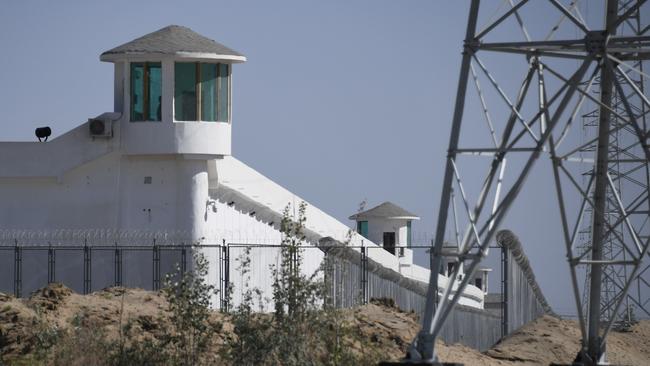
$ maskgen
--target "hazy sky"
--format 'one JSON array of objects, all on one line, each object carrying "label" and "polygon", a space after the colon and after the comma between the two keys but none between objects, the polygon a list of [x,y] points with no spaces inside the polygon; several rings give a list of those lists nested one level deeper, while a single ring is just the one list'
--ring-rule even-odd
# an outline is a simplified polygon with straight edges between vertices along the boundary
[{"label": "hazy sky", "polygon": [[[249,61],[233,67],[233,154],[262,173],[344,222],[364,198],[370,207],[389,199],[422,217],[414,226],[415,238],[423,238],[434,231],[461,53],[469,1],[285,1],[4,1],[0,6],[0,79],[1,141],[34,140],[34,127],[50,125],[55,137],[96,115],[113,109],[112,64],[99,62],[99,53],[170,24],[185,25],[246,55]],[[503,227],[511,229],[521,237],[542,288],[558,313],[573,313],[567,268],[548,158],[543,158]],[[496,65],[505,86],[516,86],[522,75],[509,76],[508,65]],[[531,18],[531,26],[549,27],[548,11],[543,10]],[[493,8],[497,1],[484,1]]]}]

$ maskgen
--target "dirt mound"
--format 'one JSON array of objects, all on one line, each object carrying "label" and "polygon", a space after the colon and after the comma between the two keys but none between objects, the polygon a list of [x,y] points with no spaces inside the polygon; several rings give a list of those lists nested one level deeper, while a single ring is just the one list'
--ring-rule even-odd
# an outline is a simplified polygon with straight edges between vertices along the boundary
[{"label": "dirt mound", "polygon": [[[36,292],[28,299],[19,299],[0,293],[0,364],[7,363],[38,351],[49,330],[69,330],[81,324],[93,324],[110,340],[118,337],[123,326],[128,323],[136,339],[157,338],[169,328],[170,321],[167,302],[161,293],[136,289],[112,288],[86,295],[77,294],[62,285],[53,284]],[[442,361],[462,362],[466,365],[547,365],[552,362],[565,363],[572,361],[578,350],[579,331],[576,322],[545,316],[522,328],[484,353],[459,345],[447,345],[442,342],[437,343],[437,351]],[[366,305],[345,311],[344,315],[349,323],[367,341],[368,349],[358,351],[387,355],[394,360],[400,359],[419,330],[419,323],[414,313],[403,312],[389,301],[379,299]],[[627,333],[611,332],[608,342],[609,361],[618,365],[650,365],[650,321],[640,321]],[[232,330],[228,317],[218,312],[213,312],[211,321],[223,322],[223,333]],[[212,344],[217,347],[224,334],[217,334]]]},{"label": "dirt mound", "polygon": [[34,344],[33,333],[33,327],[35,320],[35,313],[21,302],[11,296],[0,294],[0,362],[3,355],[22,355],[30,352]]},{"label": "dirt mound", "polygon": [[[495,359],[516,362],[515,364],[546,365],[553,363],[570,364],[575,357],[580,347],[580,331],[577,321],[565,320],[550,316],[543,316],[523,327],[497,344],[485,354]],[[607,343],[608,361],[616,365],[650,365],[650,320],[643,320],[636,324],[627,332],[610,332]]]},{"label": "dirt mound", "polygon": [[61,283],[53,283],[32,293],[28,303],[34,307],[46,310],[56,310],[60,304],[64,302],[65,298],[71,295],[73,291]]}]

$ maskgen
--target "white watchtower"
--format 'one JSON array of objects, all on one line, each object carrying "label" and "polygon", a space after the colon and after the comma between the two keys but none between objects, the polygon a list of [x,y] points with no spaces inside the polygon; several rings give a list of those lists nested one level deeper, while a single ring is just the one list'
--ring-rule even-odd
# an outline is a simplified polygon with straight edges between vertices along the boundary
[{"label": "white watchtower", "polygon": [[132,154],[180,154],[231,155],[231,84],[232,64],[244,62],[246,58],[238,52],[200,35],[186,27],[171,25],[102,53],[99,60],[115,63],[114,110],[123,116],[123,145],[126,152]]},{"label": "white watchtower", "polygon": [[[208,161],[231,154],[231,92],[232,64],[247,61],[243,55],[221,44],[198,34],[186,27],[171,25],[102,53],[99,60],[114,63],[114,111],[121,114],[119,124],[120,152],[127,157],[132,171],[127,173],[127,177],[138,177],[135,181],[126,183],[137,185],[126,191],[136,192],[132,197],[135,201],[157,199],[165,194],[163,185],[172,186],[173,190],[166,193],[175,196],[173,207],[158,207],[163,214],[152,217],[151,208],[146,209],[149,214],[142,218],[150,222],[159,220],[154,227],[171,228],[188,233],[187,237],[192,240],[200,239],[210,225],[205,207],[209,204],[209,181],[217,179],[217,173],[208,171]],[[141,228],[148,223],[130,219],[119,226],[123,228]],[[145,190],[137,189],[144,183],[150,186]],[[145,170],[151,170],[148,174],[137,174]]]},{"label": "white watchtower", "polygon": [[412,243],[412,239],[411,224],[413,220],[419,220],[419,217],[398,206],[391,202],[385,202],[366,211],[357,213],[349,217],[350,220],[356,220],[357,232],[374,243],[381,243],[385,250],[393,254],[398,254],[395,250],[396,246],[402,247],[403,246],[411,247]]}]

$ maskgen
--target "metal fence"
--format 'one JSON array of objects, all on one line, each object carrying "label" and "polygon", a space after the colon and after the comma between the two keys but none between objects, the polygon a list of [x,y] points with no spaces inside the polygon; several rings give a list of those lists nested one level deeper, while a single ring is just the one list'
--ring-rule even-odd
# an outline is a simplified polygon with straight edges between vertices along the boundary
[{"label": "metal fence", "polygon": [[498,232],[496,238],[498,244],[505,249],[505,263],[502,275],[504,286],[502,293],[502,312],[504,320],[505,333],[508,334],[544,314],[554,314],[550,306],[546,300],[540,288],[519,240],[513,233],[507,230]]},{"label": "metal fence", "polygon": [[[238,293],[251,284],[270,295],[273,281],[270,266],[279,264],[280,245],[263,245],[230,243],[191,245],[159,244],[154,239],[138,245],[134,244],[94,245],[90,242],[70,244],[32,244],[16,241],[11,245],[0,245],[0,292],[13,292],[18,298],[52,282],[61,282],[79,293],[88,293],[112,286],[135,287],[156,290],[161,288],[165,276],[180,269],[181,273],[192,268],[192,250],[201,249],[211,263],[207,279],[219,288],[218,298],[213,298],[213,304],[223,310],[228,310],[237,304]],[[322,240],[318,246],[304,246],[306,260],[303,264],[306,274],[320,268],[327,287],[330,301],[337,307],[349,307],[366,303],[372,298],[391,298],[399,308],[422,315],[427,292],[427,284],[406,277],[372,260],[371,251],[385,249],[378,247],[351,247],[329,240]],[[503,245],[508,254],[503,256],[506,261],[502,291],[505,295],[501,315],[465,306],[456,306],[442,330],[441,337],[448,343],[460,343],[481,350],[491,347],[507,332],[511,331],[542,314],[550,311],[535,281],[529,266],[522,265],[523,252],[513,245]],[[251,273],[248,281],[238,273],[239,260],[245,248],[249,248]],[[430,248],[423,246],[411,248]]]},{"label": "metal fence", "polygon": [[85,294],[113,286],[135,287],[156,290],[160,289],[165,274],[173,272],[177,265],[184,272],[191,263],[188,257],[191,253],[192,246],[180,245],[115,245],[37,245],[21,244],[17,243],[13,246],[0,246],[0,291],[12,293],[17,297],[21,297],[49,283],[61,282],[77,292]]}]

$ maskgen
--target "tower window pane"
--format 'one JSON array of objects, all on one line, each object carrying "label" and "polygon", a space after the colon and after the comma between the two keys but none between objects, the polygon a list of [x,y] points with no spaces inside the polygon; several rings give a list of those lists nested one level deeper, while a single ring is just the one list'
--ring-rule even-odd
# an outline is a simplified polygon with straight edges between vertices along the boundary
[{"label": "tower window pane", "polygon": [[217,92],[217,64],[201,64],[200,67],[201,93],[201,121],[217,121],[217,112],[216,108]]},{"label": "tower window pane", "polygon": [[144,64],[131,63],[131,68],[130,72],[131,78],[131,121],[143,121],[144,119]]},{"label": "tower window pane", "polygon": [[219,121],[228,122],[229,120],[229,91],[230,69],[228,64],[219,64],[219,77],[218,110],[219,113],[218,118]]},{"label": "tower window pane", "polygon": [[230,68],[228,64],[197,63],[175,63],[175,111],[174,116],[176,121],[216,121],[229,122],[230,82]]},{"label": "tower window pane", "polygon": [[130,75],[131,103],[131,121],[161,121],[161,103],[162,87],[161,64],[145,62],[146,63],[131,63]]},{"label": "tower window pane", "polygon": [[148,69],[148,116],[147,120],[156,121],[161,121],[162,85],[162,75],[160,62],[156,64],[152,63],[147,63]]},{"label": "tower window pane", "polygon": [[175,111],[175,120],[182,121],[197,121],[197,84],[197,64],[193,63],[175,63],[175,99],[174,103]]},{"label": "tower window pane", "polygon": [[363,237],[368,238],[368,221],[358,221],[357,224],[357,232],[363,236]]}]

